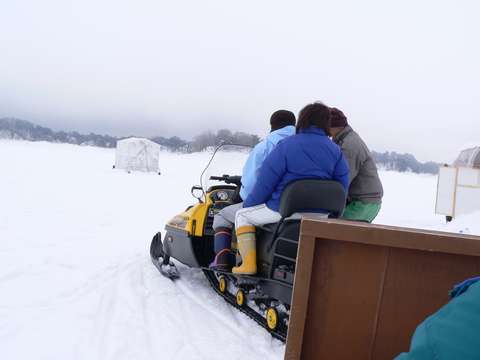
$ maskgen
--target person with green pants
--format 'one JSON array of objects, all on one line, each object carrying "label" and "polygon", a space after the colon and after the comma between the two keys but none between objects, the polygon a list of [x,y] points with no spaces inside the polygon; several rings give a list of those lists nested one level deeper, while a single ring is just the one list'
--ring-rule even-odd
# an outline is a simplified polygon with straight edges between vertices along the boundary
[{"label": "person with green pants", "polygon": [[371,223],[380,211],[383,194],[383,188],[378,173],[376,165],[368,148],[361,138],[348,123],[347,119],[343,112],[336,108],[330,108],[331,120],[331,133],[332,139],[341,149],[349,165],[350,170],[349,175],[349,185],[347,205],[343,214],[343,218],[347,220],[361,221]]}]

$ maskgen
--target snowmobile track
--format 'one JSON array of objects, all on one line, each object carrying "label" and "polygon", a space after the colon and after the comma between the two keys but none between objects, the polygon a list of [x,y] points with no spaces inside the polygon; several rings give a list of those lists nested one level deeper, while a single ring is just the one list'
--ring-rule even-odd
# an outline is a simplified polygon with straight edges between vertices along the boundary
[{"label": "snowmobile track", "polygon": [[237,305],[235,295],[228,293],[223,294],[219,289],[218,285],[218,281],[215,275],[214,271],[207,269],[203,268],[202,270],[209,282],[213,289],[231,305],[240,311],[248,316],[255,321],[266,330],[275,338],[285,343],[287,335],[287,330],[285,326],[283,326],[278,329],[274,331],[269,330],[266,324],[266,319],[259,314],[254,310],[247,306],[241,307]]}]

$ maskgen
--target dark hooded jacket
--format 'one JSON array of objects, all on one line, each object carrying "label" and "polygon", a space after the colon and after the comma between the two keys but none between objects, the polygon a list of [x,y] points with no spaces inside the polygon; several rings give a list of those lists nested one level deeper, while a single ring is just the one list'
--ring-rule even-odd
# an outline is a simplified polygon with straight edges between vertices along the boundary
[{"label": "dark hooded jacket", "polygon": [[349,186],[348,197],[350,201],[361,201],[369,203],[380,203],[383,196],[383,187],[378,175],[377,167],[367,146],[356,132],[348,125],[344,129],[333,138],[334,142],[339,145],[349,165],[350,170],[349,177]]}]

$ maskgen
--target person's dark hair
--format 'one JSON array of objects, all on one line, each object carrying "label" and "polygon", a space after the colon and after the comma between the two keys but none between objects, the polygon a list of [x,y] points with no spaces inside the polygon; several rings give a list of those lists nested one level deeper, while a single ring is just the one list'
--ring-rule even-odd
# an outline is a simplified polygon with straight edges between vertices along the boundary
[{"label": "person's dark hair", "polygon": [[286,110],[278,110],[271,115],[270,121],[271,127],[271,131],[274,131],[282,128],[286,126],[295,126],[296,122],[296,118],[294,113],[290,111]]},{"label": "person's dark hair", "polygon": [[306,106],[300,111],[296,128],[297,133],[312,126],[314,126],[323,130],[324,130],[327,135],[330,135],[331,121],[330,108],[320,102],[315,102]]},{"label": "person's dark hair", "polygon": [[332,107],[331,109],[330,107],[331,119],[331,127],[334,128],[342,128],[348,125],[347,117],[346,117],[342,111],[334,107]]}]

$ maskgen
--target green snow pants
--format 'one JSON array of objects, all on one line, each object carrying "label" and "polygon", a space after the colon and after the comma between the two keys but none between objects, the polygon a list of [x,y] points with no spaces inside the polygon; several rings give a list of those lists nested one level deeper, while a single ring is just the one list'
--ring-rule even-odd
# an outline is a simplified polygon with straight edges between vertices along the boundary
[{"label": "green snow pants", "polygon": [[379,212],[381,207],[381,203],[368,203],[360,201],[351,201],[346,207],[342,218],[347,220],[360,221],[371,223],[375,219]]}]

